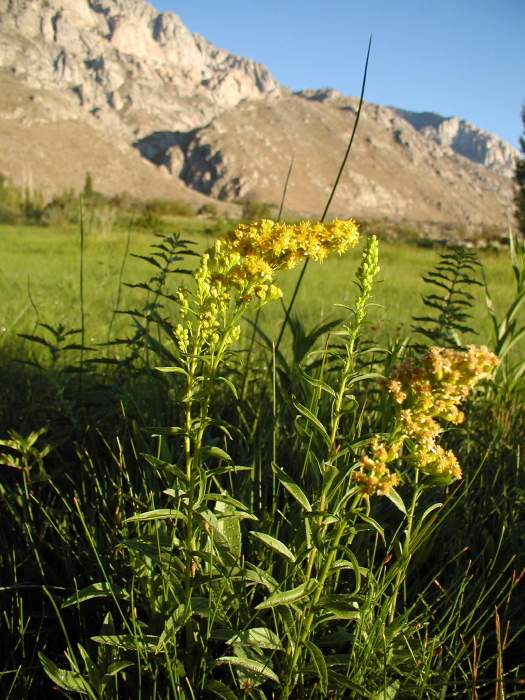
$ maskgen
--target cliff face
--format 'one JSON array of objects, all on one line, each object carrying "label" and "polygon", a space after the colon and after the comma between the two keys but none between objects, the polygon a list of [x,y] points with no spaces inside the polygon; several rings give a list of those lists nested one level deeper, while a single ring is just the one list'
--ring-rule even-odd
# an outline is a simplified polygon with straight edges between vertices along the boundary
[{"label": "cliff face", "polygon": [[217,114],[244,99],[267,99],[278,96],[281,90],[277,82],[262,65],[217,48],[198,35],[192,35],[173,12],[159,13],[150,5],[142,0],[0,0],[0,66],[7,68],[34,87],[57,87],[73,94],[78,104],[125,138],[136,137],[164,128],[188,129],[207,122]]},{"label": "cliff face", "polygon": [[437,143],[474,162],[479,163],[492,170],[508,177],[513,177],[515,169],[515,161],[520,152],[505,141],[490,133],[477,127],[466,120],[461,120],[456,117],[446,118],[434,113],[416,113],[398,109],[393,110],[402,117],[421,133]]},{"label": "cliff face", "polygon": [[[278,84],[262,65],[217,48],[198,35],[191,34],[173,12],[159,13],[143,0],[0,0],[0,170],[20,184],[42,187],[47,195],[70,186],[80,190],[87,170],[93,174],[96,188],[107,192],[128,191],[142,197],[164,196],[203,201],[208,195],[228,201],[250,198],[279,203],[292,152],[295,158],[286,204],[289,211],[319,215],[330,191],[356,117],[358,100],[330,90],[310,90],[295,94]],[[496,137],[458,119],[412,113],[366,103],[352,153],[331,214],[399,217],[480,223],[503,223],[512,206],[513,148]]]},{"label": "cliff face", "polygon": [[[189,186],[206,194],[225,199],[254,199],[278,203],[293,152],[294,161],[286,199],[288,210],[317,216],[323,210],[339,168],[356,117],[358,102],[356,98],[340,98],[322,102],[293,95],[272,103],[247,101],[219,116],[207,127],[195,130],[184,142],[179,134],[179,145],[171,147],[181,155],[172,162],[173,174],[183,179]],[[354,145],[330,212],[332,216],[385,216],[418,220],[432,220],[478,224],[505,220],[505,214],[512,205],[512,187],[508,179],[466,159],[428,139],[390,109],[379,105],[365,104]]]}]

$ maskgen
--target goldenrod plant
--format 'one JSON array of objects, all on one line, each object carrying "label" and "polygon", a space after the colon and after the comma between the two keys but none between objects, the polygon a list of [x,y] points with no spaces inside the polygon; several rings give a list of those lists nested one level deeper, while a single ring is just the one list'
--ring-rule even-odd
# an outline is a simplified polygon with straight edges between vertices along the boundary
[{"label": "goldenrod plant", "polygon": [[[438,650],[451,633],[457,611],[445,610],[438,621],[432,615],[432,579],[418,578],[421,586],[415,597],[411,585],[415,561],[427,559],[440,526],[459,498],[452,485],[463,476],[455,452],[440,444],[447,423],[457,427],[465,419],[461,407],[473,386],[489,378],[499,360],[487,347],[470,345],[466,349],[431,347],[419,357],[402,357],[382,375],[375,350],[360,344],[379,269],[378,240],[371,236],[365,243],[356,277],[357,293],[353,304],[343,307],[350,316],[340,329],[331,331],[334,341],[312,349],[316,362],[303,358],[296,368],[298,379],[281,388],[274,373],[269,394],[267,369],[242,370],[241,319],[251,310],[283,296],[275,277],[308,256],[320,262],[357,244],[359,237],[354,221],[293,225],[264,220],[239,226],[203,254],[189,284],[172,294],[180,316],[166,336],[174,362],[157,370],[173,380],[170,395],[177,406],[178,424],[147,428],[150,444],[141,438],[143,458],[154,475],[150,482],[164,485],[144,496],[138,511],[122,524],[128,535],[122,542],[130,575],[117,584],[100,563],[105,578],[76,591],[60,605],[80,612],[91,598],[105,599],[108,606],[100,634],[92,636],[98,652],[68,642],[69,671],[63,671],[43,652],[42,665],[57,687],[97,698],[276,698],[348,698],[443,697],[451,677],[440,667]],[[248,370],[256,373],[247,393],[262,381],[258,406],[254,396],[238,397]],[[517,578],[502,586],[496,602],[511,598]],[[376,419],[376,430],[364,432],[364,411],[369,427]],[[459,649],[456,664],[463,663],[467,652]],[[292,386],[301,388],[301,396],[287,393]],[[89,540],[90,528],[78,511]],[[439,488],[442,499],[428,496]]]}]

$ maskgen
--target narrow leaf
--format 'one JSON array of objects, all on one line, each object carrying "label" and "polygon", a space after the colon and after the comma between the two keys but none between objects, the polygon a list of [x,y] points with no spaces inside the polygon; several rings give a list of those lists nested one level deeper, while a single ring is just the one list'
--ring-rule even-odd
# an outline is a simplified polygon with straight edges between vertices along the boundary
[{"label": "narrow leaf", "polygon": [[294,407],[299,411],[316,430],[322,437],[326,444],[330,447],[331,445],[330,437],[328,435],[324,426],[319,420],[308,408],[304,406],[295,399],[292,399]]},{"label": "narrow leaf", "polygon": [[78,692],[83,694],[92,695],[93,693],[88,683],[79,673],[60,669],[49,659],[41,652],[39,652],[39,657],[45,671],[52,681],[65,690],[72,692]]},{"label": "narrow leaf", "polygon": [[337,687],[341,688],[345,688],[351,690],[355,693],[362,697],[366,698],[370,698],[370,693],[364,688],[355,683],[349,681],[347,677],[329,668],[328,673],[329,680],[333,682]]},{"label": "narrow leaf", "polygon": [[296,558],[289,548],[284,544],[275,538],[269,535],[254,531],[250,534],[259,539],[272,549],[287,559],[292,563],[294,563]]},{"label": "narrow leaf", "polygon": [[114,676],[120,671],[130,666],[134,665],[134,662],[121,660],[110,664],[104,677],[104,678]]},{"label": "narrow leaf", "polygon": [[181,469],[170,463],[159,459],[147,453],[140,453],[146,459],[148,463],[156,469],[162,472],[166,472],[175,476],[180,480],[187,486],[187,479],[185,473]]},{"label": "narrow leaf", "polygon": [[129,593],[116,584],[103,582],[99,583],[93,584],[77,592],[65,600],[60,607],[64,608],[76,604],[92,598],[111,597],[126,599],[129,599]]},{"label": "narrow leaf", "polygon": [[327,696],[328,673],[323,653],[312,641],[306,641],[305,645],[308,649],[310,653],[318,674],[320,683],[320,691],[322,696]]},{"label": "narrow leaf", "polygon": [[227,644],[238,644],[242,646],[253,646],[257,648],[265,648],[278,650],[283,649],[279,638],[274,632],[267,628],[263,627],[258,628],[252,628],[233,635],[227,642]]},{"label": "narrow leaf", "polygon": [[304,372],[301,372],[301,377],[307,382],[311,385],[328,393],[336,399],[336,394],[332,387],[331,387],[320,379],[315,379]]},{"label": "narrow leaf", "polygon": [[180,511],[172,509],[156,509],[156,510],[144,512],[131,517],[126,519],[124,522],[132,522],[154,520],[172,518],[176,518],[180,517]]},{"label": "narrow leaf", "polygon": [[260,662],[245,658],[232,656],[224,656],[217,659],[217,664],[221,664],[225,663],[239,666],[247,670],[260,676],[264,676],[279,684],[280,684],[278,676],[266,665]]},{"label": "narrow leaf", "polygon": [[221,682],[216,680],[207,680],[204,686],[205,690],[212,692],[216,695],[224,700],[238,700],[237,696],[234,692]]},{"label": "narrow leaf", "polygon": [[305,510],[310,511],[312,510],[309,500],[301,489],[286,472],[277,465],[273,461],[271,465],[273,471],[282,485],[287,489],[296,500]]},{"label": "narrow leaf", "polygon": [[165,373],[177,373],[182,374],[186,376],[189,376],[187,371],[181,367],[171,366],[167,366],[169,367],[155,367],[156,370]]},{"label": "narrow leaf", "polygon": [[317,585],[317,579],[310,579],[309,581],[304,583],[293,589],[286,591],[277,591],[264,601],[255,607],[258,609],[262,609],[275,607],[281,605],[285,605],[296,602],[309,597]]},{"label": "narrow leaf", "polygon": [[356,602],[352,598],[352,596],[343,594],[333,594],[331,595],[322,596],[319,601],[319,607],[326,609],[333,614],[339,619],[348,619],[346,620],[357,619],[361,616]]},{"label": "narrow leaf", "polygon": [[231,457],[223,450],[215,446],[205,446],[201,448],[201,456],[210,456],[230,462],[232,461]]},{"label": "narrow leaf", "polygon": [[385,494],[398,509],[406,515],[407,515],[406,508],[398,492],[393,488]]}]

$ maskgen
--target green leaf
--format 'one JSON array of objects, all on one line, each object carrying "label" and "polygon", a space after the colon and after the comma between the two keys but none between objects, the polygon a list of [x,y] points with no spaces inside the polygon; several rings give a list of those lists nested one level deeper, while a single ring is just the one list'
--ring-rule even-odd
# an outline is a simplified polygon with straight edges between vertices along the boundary
[{"label": "green leaf", "polygon": [[307,420],[312,426],[314,426],[318,434],[320,434],[328,447],[332,446],[331,445],[331,441],[326,430],[323,425],[319,420],[308,408],[304,406],[300,403],[294,397],[292,400],[294,406]]},{"label": "green leaf", "polygon": [[327,610],[333,614],[339,619],[346,619],[348,620],[360,618],[360,613],[356,601],[350,595],[342,594],[333,594],[331,595],[322,596],[319,601],[318,606]]},{"label": "green leaf", "polygon": [[305,644],[310,653],[318,674],[320,683],[320,691],[322,696],[327,696],[328,674],[323,652],[311,641],[306,641]]},{"label": "green leaf", "polygon": [[[351,463],[351,462],[341,468],[332,480],[327,494],[327,498],[331,499],[334,495],[343,482],[355,467],[357,463]],[[345,487],[345,493],[347,490]]]},{"label": "green leaf", "polygon": [[225,549],[229,551],[230,547],[226,537],[222,534],[218,519],[213,512],[201,505],[197,508],[195,508],[194,513],[198,515],[213,531],[213,536],[214,544],[218,547]]},{"label": "green leaf", "polygon": [[115,676],[118,672],[128,667],[133,665],[133,662],[129,661],[120,660],[110,664],[104,677],[104,678],[109,677]]},{"label": "green leaf", "polygon": [[274,578],[265,571],[254,565],[247,562],[245,562],[245,567],[242,572],[244,578],[249,581],[265,586],[268,590],[274,591],[279,585],[275,578]]},{"label": "green leaf", "polygon": [[[207,493],[203,499],[204,501],[211,500],[215,501],[219,503],[223,503],[231,506],[242,511],[249,511],[248,507],[241,502],[237,500],[226,494]],[[250,520],[251,519],[257,520],[256,516],[250,516]],[[233,511],[232,513],[228,513],[228,515],[233,515]]]},{"label": "green leaf", "polygon": [[316,579],[310,579],[309,581],[304,583],[293,589],[286,591],[277,591],[264,601],[256,606],[256,609],[262,609],[275,607],[281,605],[286,605],[300,601],[310,596],[310,595],[316,587],[318,583]]},{"label": "green leaf", "polygon": [[384,379],[383,375],[375,372],[371,372],[373,373],[358,374],[354,377],[348,382],[348,386],[352,385],[352,384],[366,380],[372,379],[377,380]]},{"label": "green leaf", "polygon": [[162,555],[165,554],[173,558],[172,547],[179,547],[181,544],[177,538],[168,536],[161,536],[158,532],[154,535],[139,537],[128,540],[123,540],[121,545],[134,549],[150,559],[162,564]]},{"label": "green leaf", "polygon": [[170,518],[175,519],[182,517],[180,511],[172,509],[156,509],[156,510],[144,512],[131,517],[126,519],[124,522],[130,522],[145,521],[162,519],[166,519]]},{"label": "green leaf", "polygon": [[373,529],[376,530],[383,540],[384,542],[385,540],[384,530],[381,526],[377,521],[361,512],[358,512],[358,517],[366,523],[372,526]]},{"label": "green leaf", "polygon": [[231,457],[223,450],[218,447],[214,446],[203,446],[200,452],[201,456],[210,456],[230,462],[232,461]]},{"label": "green leaf", "polygon": [[346,644],[354,639],[353,635],[347,632],[336,632],[328,635],[317,641],[317,645],[322,646],[337,646],[342,644]]},{"label": "green leaf", "polygon": [[364,567],[359,566],[356,570],[356,563],[345,559],[341,559],[333,562],[330,568],[330,574],[341,570],[342,569],[347,569],[357,571],[360,576],[368,576],[369,570]]},{"label": "green leaf", "polygon": [[92,598],[111,597],[126,599],[129,599],[129,593],[116,584],[104,582],[91,585],[78,591],[73,595],[68,598],[62,603],[61,608],[64,608],[84,601]]},{"label": "green leaf", "polygon": [[158,642],[156,653],[160,652],[168,637],[172,636],[175,642],[174,634],[185,624],[191,616],[192,612],[191,608],[187,608],[184,604],[180,604],[172,615],[167,620]]},{"label": "green leaf", "polygon": [[253,468],[244,466],[236,465],[223,465],[225,466],[216,467],[206,470],[209,477],[218,476],[222,474],[227,473],[245,471],[252,471]]},{"label": "green leaf", "polygon": [[234,634],[227,640],[227,644],[238,644],[242,646],[253,646],[256,648],[265,648],[277,650],[281,650],[283,648],[279,638],[274,632],[267,628],[263,627],[253,628]]},{"label": "green leaf", "polygon": [[364,688],[350,681],[349,681],[347,677],[331,669],[328,669],[328,676],[329,680],[335,683],[336,687],[342,687],[351,690],[356,693],[362,697],[366,698],[370,698],[370,693]]},{"label": "green leaf", "polygon": [[[242,552],[242,540],[240,524],[240,518],[236,516],[238,512],[234,506],[226,504],[222,502],[217,502],[215,508],[221,515],[218,519],[218,525],[221,533],[227,541],[229,546],[229,551],[236,560],[240,559]],[[242,512],[238,514],[242,516],[253,517]]]},{"label": "green leaf", "polygon": [[159,637],[152,635],[146,635],[142,637],[127,634],[125,635],[100,635],[91,637],[92,641],[101,644],[115,647],[136,652],[138,648],[143,648],[148,651],[155,652],[159,641]]},{"label": "green leaf", "polygon": [[187,436],[187,431],[183,428],[175,426],[171,427],[146,427],[142,429],[153,437],[156,437],[166,435],[174,435]]},{"label": "green leaf", "polygon": [[315,379],[307,374],[301,370],[301,377],[311,385],[328,393],[336,399],[336,394],[332,387],[331,387],[320,379]]},{"label": "green leaf", "polygon": [[95,694],[89,684],[79,673],[71,671],[59,669],[56,665],[41,652],[39,652],[39,657],[45,671],[52,681],[65,690],[72,692],[77,692],[95,697]]},{"label": "green leaf", "polygon": [[235,399],[238,399],[238,395],[237,390],[235,386],[230,380],[223,376],[220,376],[216,378],[216,379],[223,382],[229,387],[232,392]]},{"label": "green leaf", "polygon": [[403,514],[407,515],[407,511],[405,506],[398,492],[393,488],[385,494],[389,499]]},{"label": "green leaf", "polygon": [[271,464],[273,472],[274,472],[280,482],[303,508],[308,511],[312,510],[309,500],[301,489],[285,471],[273,462]]},{"label": "green leaf", "polygon": [[441,486],[450,484],[454,479],[453,477],[441,475],[425,475],[423,480],[420,484],[422,488],[429,488],[437,486]]},{"label": "green leaf", "polygon": [[141,456],[143,456],[149,464],[159,471],[168,473],[175,476],[184,483],[185,487],[188,484],[186,474],[179,468],[169,463],[159,459],[149,454],[145,453],[141,453]]},{"label": "green leaf", "polygon": [[323,475],[322,486],[322,490],[325,495],[327,491],[329,491],[332,484],[334,480],[339,474],[339,469],[335,466],[331,464],[327,464]]},{"label": "green leaf", "polygon": [[274,611],[280,619],[283,632],[289,639],[294,648],[298,642],[298,636],[297,624],[301,618],[299,618],[291,608],[285,605],[277,606]]},{"label": "green leaf", "polygon": [[204,685],[204,689],[214,693],[219,697],[225,700],[238,700],[238,696],[231,690],[225,685],[221,682],[216,680],[207,680]]},{"label": "green leaf", "polygon": [[254,531],[249,534],[259,539],[275,551],[280,554],[287,559],[292,563],[294,563],[296,558],[289,548],[281,542],[272,536]]},{"label": "green leaf", "polygon": [[374,700],[394,700],[398,693],[401,684],[399,680],[395,680],[395,681],[383,689],[377,690],[374,695]]},{"label": "green leaf", "polygon": [[221,664],[225,663],[239,666],[247,670],[260,676],[264,676],[279,684],[280,684],[278,676],[266,665],[260,662],[245,658],[233,656],[224,656],[217,659],[217,664]]},{"label": "green leaf", "polygon": [[201,504],[206,493],[207,485],[207,479],[206,470],[199,464],[194,463],[192,468],[194,472],[196,472],[197,479],[196,480],[197,493],[195,497],[194,504],[194,509],[198,509]]},{"label": "green leaf", "polygon": [[88,674],[89,681],[94,690],[99,694],[101,693],[102,679],[99,670],[95,664],[89,656],[89,655],[82,645],[78,643],[78,648],[85,664]]},{"label": "green leaf", "polygon": [[181,367],[177,367],[173,366],[174,367],[155,367],[156,370],[165,373],[179,373],[184,375],[189,378],[189,375],[187,371]]}]

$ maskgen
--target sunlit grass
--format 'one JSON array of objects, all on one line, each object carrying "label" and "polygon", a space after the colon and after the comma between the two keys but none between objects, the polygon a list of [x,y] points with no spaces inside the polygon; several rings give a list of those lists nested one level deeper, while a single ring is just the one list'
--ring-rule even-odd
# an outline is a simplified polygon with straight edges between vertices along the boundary
[{"label": "sunlit grass", "polygon": [[[3,301],[0,311],[0,343],[12,342],[17,333],[31,333],[38,321],[50,324],[62,323],[68,328],[80,328],[80,235],[77,227],[49,228],[0,225],[2,252],[0,259],[0,291]],[[143,304],[144,292],[118,285],[122,269],[122,282],[138,283],[151,273],[148,265],[132,255],[147,255],[154,238],[152,234],[131,229],[127,255],[128,235],[127,231],[87,232],[84,238],[84,315],[88,343],[105,342],[118,298],[120,311]],[[439,249],[429,249],[406,243],[381,241],[379,282],[375,288],[367,333],[379,341],[409,335],[412,316],[423,312],[422,295],[427,292],[421,273],[432,268],[439,258]],[[297,300],[296,310],[307,327],[313,326],[321,320],[340,317],[345,312],[334,305],[344,304],[355,292],[353,278],[361,257],[357,248],[340,257],[332,256],[321,265],[312,266],[308,269]],[[492,298],[498,310],[502,310],[512,295],[513,283],[508,264],[508,251],[479,251],[478,257],[484,268]],[[200,232],[207,227],[201,219],[173,219],[174,231],[195,242],[195,250],[201,252],[213,242],[213,235]],[[478,288],[473,326],[483,337],[489,333],[489,327],[482,288]],[[270,335],[282,314],[278,304],[263,309],[260,315],[261,326]],[[280,277],[284,293],[283,303],[287,305],[300,272],[299,268]],[[125,333],[129,326],[129,318],[116,315],[112,328],[116,334]],[[173,290],[181,282],[180,278],[170,283]]]},{"label": "sunlit grass", "polygon": [[[376,373],[389,373],[389,353],[354,354],[353,328],[397,353],[391,341],[409,334],[412,316],[423,312],[422,295],[430,292],[421,275],[437,263],[440,251],[403,243],[379,242],[380,281],[373,287],[367,325],[352,327],[353,314],[335,304],[356,305],[356,281],[362,246],[308,268],[294,310],[308,331],[330,317],[344,317],[348,327],[339,337],[313,336],[311,347],[328,350],[312,357],[285,338],[283,356],[272,357],[271,343],[248,353],[212,357],[201,342],[202,363],[197,356],[178,357],[173,329],[178,307],[171,301],[150,324],[126,347],[98,347],[110,336],[133,335],[130,315],[113,316],[114,308],[147,310],[147,290],[119,284],[148,282],[159,269],[130,254],[151,257],[152,234],[85,231],[83,252],[84,312],[89,359],[113,358],[115,365],[84,364],[75,349],[53,365],[45,346],[17,338],[17,333],[49,334],[35,322],[80,328],[80,235],[76,228],[3,227],[0,266],[2,366],[0,517],[0,554],[3,574],[0,589],[0,690],[8,700],[52,698],[58,684],[74,697],[88,686],[93,698],[141,697],[145,700],[191,700],[196,697],[322,699],[378,696],[431,698],[492,697],[502,675],[510,695],[524,673],[519,644],[525,630],[525,611],[518,589],[523,560],[523,473],[519,448],[523,435],[523,382],[497,371],[494,384],[479,384],[467,409],[467,421],[442,433],[443,445],[457,454],[465,480],[448,485],[420,481],[413,473],[414,435],[402,455],[387,457],[399,476],[398,497],[350,498],[361,456],[382,456],[370,433],[388,441],[395,411],[379,392]],[[515,298],[507,252],[479,252],[499,313]],[[270,341],[277,339],[285,311],[275,300],[262,308],[259,320]],[[478,288],[473,323],[481,333],[466,342],[490,343],[482,288]],[[190,221],[175,222],[201,253],[213,240]],[[279,276],[287,307],[300,269]],[[495,608],[502,627],[511,625],[505,647],[495,635]],[[296,605],[266,605],[273,593],[291,595]],[[232,629],[248,636],[245,646],[226,643]],[[95,635],[114,634],[125,634],[120,648]],[[167,282],[171,292],[191,278],[174,274]],[[19,363],[35,351],[42,365],[40,369]],[[253,327],[243,322],[246,345]],[[293,628],[302,630],[299,645],[293,640]],[[180,265],[194,268],[195,258],[187,258]],[[122,664],[112,675],[108,664]]]}]

